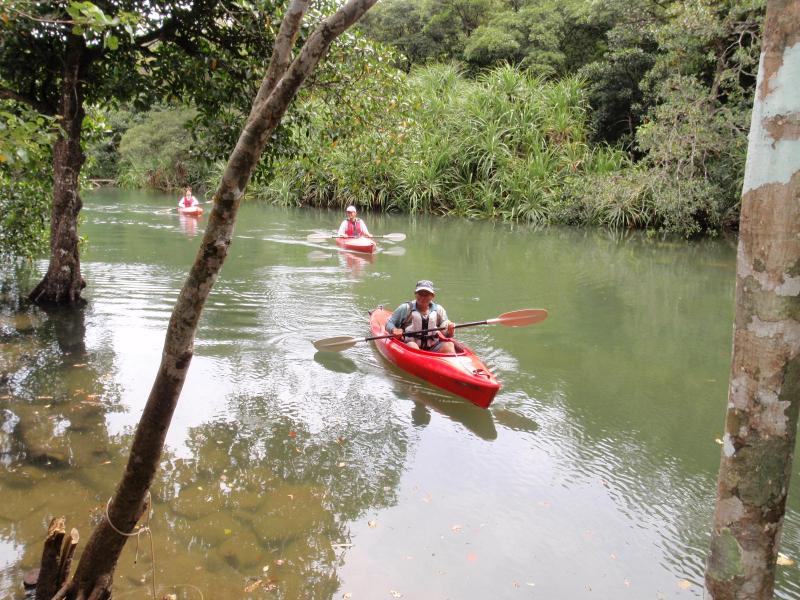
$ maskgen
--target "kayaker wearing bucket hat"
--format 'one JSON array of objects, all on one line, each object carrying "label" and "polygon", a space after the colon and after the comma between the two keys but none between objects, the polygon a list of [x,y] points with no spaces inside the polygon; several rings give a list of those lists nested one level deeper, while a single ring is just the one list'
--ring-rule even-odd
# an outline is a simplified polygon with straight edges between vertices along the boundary
[{"label": "kayaker wearing bucket hat", "polygon": [[342,222],[338,230],[337,235],[339,237],[347,237],[351,238],[366,237],[372,238],[373,236],[369,232],[366,225],[363,220],[357,217],[357,211],[355,206],[351,205],[346,208],[346,218]]},{"label": "kayaker wearing bucket hat", "polygon": [[[445,338],[442,334],[446,333],[446,338],[452,337],[455,329],[455,323],[449,321],[444,307],[433,302],[436,291],[432,282],[428,280],[419,280],[414,288],[415,300],[401,304],[392,314],[385,324],[386,331],[404,341],[408,346],[434,352],[455,354],[455,347],[453,342]],[[409,333],[430,330],[435,330],[440,327],[445,327],[444,331],[433,331],[427,336],[410,336]]]}]

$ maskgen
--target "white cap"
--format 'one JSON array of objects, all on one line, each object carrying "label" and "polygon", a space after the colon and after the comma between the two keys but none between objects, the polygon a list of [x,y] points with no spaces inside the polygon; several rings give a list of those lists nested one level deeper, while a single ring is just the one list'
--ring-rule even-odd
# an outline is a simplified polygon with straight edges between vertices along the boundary
[{"label": "white cap", "polygon": [[352,205],[348,205],[346,209],[346,212],[357,212],[356,207]]},{"label": "white cap", "polygon": [[429,280],[421,280],[416,283],[415,289],[415,293],[421,291],[429,291],[430,293],[435,294],[435,289],[432,282]]}]

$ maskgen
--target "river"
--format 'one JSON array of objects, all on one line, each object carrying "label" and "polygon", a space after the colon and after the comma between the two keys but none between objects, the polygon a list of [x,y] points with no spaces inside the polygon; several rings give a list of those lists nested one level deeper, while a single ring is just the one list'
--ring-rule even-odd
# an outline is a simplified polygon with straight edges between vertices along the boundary
[{"label": "river", "polygon": [[[539,229],[516,225],[400,215],[363,215],[373,233],[406,232],[404,243],[381,242],[379,254],[367,259],[338,251],[332,242],[309,243],[308,233],[338,227],[339,212],[243,204],[230,254],[200,320],[194,357],[168,437],[162,467],[153,488],[152,544],[146,533],[128,543],[117,568],[114,598],[152,598],[153,564],[158,592],[184,599],[282,598],[439,599],[701,598],[725,411],[732,331],[736,243],[726,239],[690,243],[591,230]],[[0,313],[0,598],[18,598],[22,572],[37,567],[49,518],[61,515],[87,539],[121,476],[132,434],[156,372],[170,313],[208,218],[178,217],[174,197],[103,189],[86,195],[81,224],[85,310],[49,313],[16,304],[47,267],[42,260],[28,269],[4,269]],[[458,337],[482,357],[504,385],[490,409],[484,411],[388,366],[371,345],[362,342],[341,353],[317,353],[311,341],[337,335],[366,336],[368,309],[412,299],[415,280],[433,279],[441,302],[455,322],[477,321],[522,308],[547,308],[548,320],[529,327],[478,326],[459,330]],[[800,490],[794,477],[781,549],[792,561],[800,558]],[[798,566],[779,566],[776,598],[800,598]]]}]

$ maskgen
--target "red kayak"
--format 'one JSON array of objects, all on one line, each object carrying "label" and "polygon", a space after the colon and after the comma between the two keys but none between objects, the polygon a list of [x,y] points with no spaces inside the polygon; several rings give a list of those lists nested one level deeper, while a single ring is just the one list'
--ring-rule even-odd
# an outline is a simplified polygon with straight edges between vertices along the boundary
[{"label": "red kayak", "polygon": [[203,215],[204,209],[200,206],[180,207],[180,205],[177,209],[179,213],[189,215]]},{"label": "red kayak", "polygon": [[336,242],[339,247],[352,252],[357,252],[371,254],[375,252],[377,245],[372,238],[366,237],[337,237]]},{"label": "red kayak", "polygon": [[[374,340],[378,350],[385,358],[400,368],[440,388],[444,389],[468,400],[479,407],[486,408],[490,405],[501,386],[494,375],[469,348],[456,341],[457,354],[453,355],[415,349],[393,338]],[[370,324],[373,335],[386,335],[385,324],[392,312],[380,307],[370,312]]]}]

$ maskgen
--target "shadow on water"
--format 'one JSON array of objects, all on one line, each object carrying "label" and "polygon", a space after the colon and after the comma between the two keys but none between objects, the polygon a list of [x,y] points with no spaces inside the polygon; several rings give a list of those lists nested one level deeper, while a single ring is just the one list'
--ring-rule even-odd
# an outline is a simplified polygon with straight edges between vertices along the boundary
[{"label": "shadow on water", "polygon": [[394,383],[395,391],[400,398],[406,398],[415,402],[412,411],[412,421],[415,426],[423,427],[429,424],[431,419],[431,411],[441,414],[449,420],[460,424],[473,434],[486,441],[491,441],[497,439],[497,432],[493,416],[490,411],[476,406],[467,401],[448,394],[431,389],[425,383],[397,379]]},{"label": "shadow on water", "polygon": [[354,361],[344,355],[334,352],[317,351],[314,356],[314,361],[331,371],[339,373],[353,373],[359,370]]},{"label": "shadow on water", "polygon": [[507,408],[492,408],[491,411],[497,423],[509,429],[522,432],[531,433],[537,432],[540,428],[539,424],[534,420]]}]

